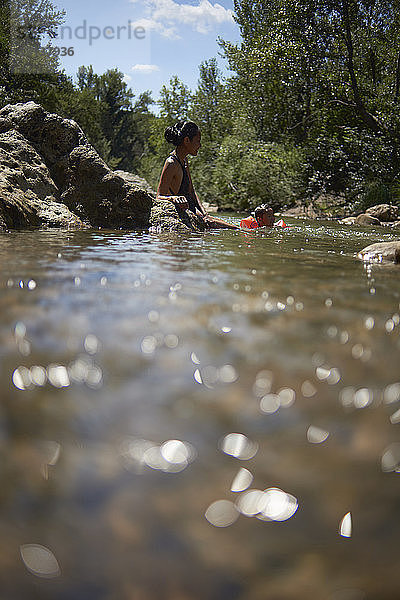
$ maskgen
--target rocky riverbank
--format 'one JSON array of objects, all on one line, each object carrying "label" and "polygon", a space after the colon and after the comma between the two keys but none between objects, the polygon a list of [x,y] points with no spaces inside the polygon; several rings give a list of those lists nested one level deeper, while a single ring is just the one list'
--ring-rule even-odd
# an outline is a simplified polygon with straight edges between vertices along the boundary
[{"label": "rocky riverbank", "polygon": [[[339,219],[330,214],[330,218],[334,218],[344,225],[353,225],[363,227],[383,227],[396,229],[400,229],[400,225],[399,210],[397,206],[388,204],[379,204],[366,209],[364,213],[357,214]],[[367,246],[358,252],[357,257],[366,262],[376,264],[400,264],[400,241],[392,241],[390,242],[380,242]],[[318,204],[312,205],[305,205],[297,204],[296,206],[285,212],[281,215],[297,218],[317,219],[322,218],[327,218],[326,214],[320,210]],[[324,208],[326,209],[327,203],[331,202],[335,213],[340,210],[341,202],[334,198],[324,198]]]},{"label": "rocky riverbank", "polygon": [[121,171],[112,171],[89,143],[82,130],[76,122],[47,112],[38,104],[29,102],[5,106],[0,113],[0,231],[34,227],[138,229],[172,230],[184,232],[200,230],[197,220],[186,215],[183,222],[172,203],[156,201],[155,194],[145,180],[132,174]]},{"label": "rocky riverbank", "polygon": [[398,228],[400,227],[399,211],[397,206],[388,204],[379,204],[366,209],[364,213],[344,218],[340,222],[344,224],[367,226],[384,226]]},{"label": "rocky riverbank", "polygon": [[340,197],[331,196],[324,196],[322,200],[317,200],[311,203],[298,201],[294,206],[286,210],[281,213],[283,217],[289,217],[311,219],[323,219],[338,220],[340,223],[348,225],[371,226],[400,227],[400,219],[399,210],[397,206],[389,204],[380,204],[372,206],[367,209],[363,213],[357,212],[350,216],[346,216],[346,204],[344,199]]},{"label": "rocky riverbank", "polygon": [[[0,112],[0,231],[33,227],[135,229],[186,232],[204,230],[204,226],[199,219],[190,213],[179,214],[171,203],[157,201],[155,193],[146,181],[135,175],[122,171],[112,171],[89,143],[83,131],[75,121],[49,113],[36,103],[29,102],[4,106]],[[363,214],[342,219],[340,223],[360,225],[400,227],[398,207],[384,204],[370,208]],[[313,212],[299,213],[305,207],[297,207],[283,214],[300,217],[319,218]]]}]

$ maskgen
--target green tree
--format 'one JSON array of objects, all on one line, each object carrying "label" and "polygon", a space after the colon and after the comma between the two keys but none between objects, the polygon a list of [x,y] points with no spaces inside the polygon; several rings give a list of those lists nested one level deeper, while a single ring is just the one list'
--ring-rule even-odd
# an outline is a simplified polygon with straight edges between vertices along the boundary
[{"label": "green tree", "polygon": [[149,107],[153,102],[150,92],[147,91],[140,94],[138,98],[123,119],[116,138],[116,144],[120,151],[121,159],[118,165],[120,169],[136,172],[139,167],[141,158],[145,155],[150,146],[149,139],[149,133],[155,116],[150,112]]},{"label": "green tree", "polygon": [[[300,0],[234,0],[236,18],[243,38],[240,46],[220,41],[230,66],[235,71],[234,86],[237,97],[242,97],[247,109],[247,115],[260,139],[282,141],[287,144],[289,140],[305,148],[309,161],[309,178],[318,173],[319,186],[329,186],[333,182],[336,189],[348,187],[352,171],[357,170],[369,179],[382,176],[392,181],[398,170],[399,119],[397,107],[400,91],[399,1],[395,0]],[[367,164],[362,155],[370,155],[370,146],[373,139],[378,147],[388,152],[384,174],[375,160]],[[323,165],[314,151],[321,149],[321,144],[325,147],[327,155],[334,154],[338,160],[328,161]],[[356,139],[363,138],[363,143],[359,144]]]},{"label": "green tree", "polygon": [[215,202],[211,182],[220,145],[222,140],[231,126],[231,113],[232,107],[227,106],[224,83],[216,59],[212,57],[210,60],[202,62],[199,67],[199,76],[197,88],[192,98],[190,109],[190,114],[201,130],[201,151],[192,164],[193,177],[196,182],[196,188],[203,201],[210,202]]},{"label": "green tree", "polygon": [[184,120],[190,118],[190,114],[192,98],[192,94],[188,87],[175,75],[169,80],[169,86],[165,85],[161,88],[159,100],[156,101],[159,108],[159,115],[149,119],[147,129],[149,133],[147,139],[146,153],[142,158],[139,167],[139,174],[146,178],[153,187],[157,188],[159,178],[164,161],[167,155],[171,152],[172,148],[164,139],[164,132],[167,127],[180,120]]},{"label": "green tree", "polygon": [[199,76],[198,85],[191,104],[191,112],[195,121],[199,126],[202,132],[202,143],[218,143],[226,126],[227,116],[224,110],[225,108],[223,101],[224,95],[224,89],[221,72],[218,67],[216,58],[211,58],[210,60],[202,62],[199,67]]},{"label": "green tree", "polygon": [[110,144],[105,135],[102,129],[102,106],[90,89],[76,87],[70,79],[69,85],[60,90],[58,94],[58,104],[56,112],[65,117],[73,119],[80,125],[88,139],[102,158],[107,162],[110,158]]},{"label": "green tree", "polygon": [[156,102],[160,108],[160,117],[171,124],[174,122],[187,118],[192,99],[192,95],[188,87],[175,75],[169,80],[169,86],[163,85],[160,92],[160,99]]},{"label": "green tree", "polygon": [[86,67],[82,66],[78,69],[77,78],[77,85],[79,92],[79,101],[75,100],[75,116],[83,128],[88,132],[90,140],[106,161],[114,168],[119,168],[130,171],[136,170],[142,155],[145,151],[148,143],[147,122],[151,121],[149,107],[153,102],[149,92],[142,93],[134,104],[134,95],[125,82],[123,73],[114,68],[101,75],[94,73],[92,66]]},{"label": "green tree", "polygon": [[244,211],[255,208],[259,203],[269,203],[275,210],[290,205],[299,193],[298,189],[303,167],[303,157],[301,151],[275,142],[263,142],[258,139],[255,130],[249,127],[243,130],[238,121],[234,126],[233,131],[224,137],[219,148],[215,163],[210,191],[221,208],[238,211]]},{"label": "green tree", "polygon": [[44,37],[55,38],[58,28],[64,20],[64,11],[57,10],[49,0],[14,0],[10,2],[2,2],[0,9],[0,99],[1,103],[35,100],[50,108],[54,106],[57,88],[65,84],[66,78],[59,70],[59,66],[55,51],[49,42],[44,45]]}]

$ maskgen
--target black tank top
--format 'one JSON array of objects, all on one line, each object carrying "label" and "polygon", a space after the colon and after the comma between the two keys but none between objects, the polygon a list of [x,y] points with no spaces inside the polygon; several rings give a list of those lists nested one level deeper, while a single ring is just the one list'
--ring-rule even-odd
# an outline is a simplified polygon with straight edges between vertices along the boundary
[{"label": "black tank top", "polygon": [[170,156],[173,160],[178,162],[181,167],[183,172],[183,176],[178,193],[179,194],[174,194],[170,187],[170,192],[174,195],[184,196],[187,199],[189,208],[192,212],[196,212],[196,209],[200,210],[197,199],[191,191],[189,176],[186,169],[185,165],[181,161],[176,154],[172,153],[171,152]]}]

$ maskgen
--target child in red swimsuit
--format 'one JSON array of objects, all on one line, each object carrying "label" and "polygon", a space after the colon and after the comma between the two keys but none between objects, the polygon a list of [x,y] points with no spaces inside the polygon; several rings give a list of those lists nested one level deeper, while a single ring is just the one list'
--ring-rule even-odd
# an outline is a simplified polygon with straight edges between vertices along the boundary
[{"label": "child in red swimsuit", "polygon": [[271,227],[275,226],[282,227],[287,227],[283,220],[279,220],[276,224],[274,221],[274,216],[272,208],[264,204],[257,207],[254,211],[254,216],[250,215],[250,216],[246,218],[241,220],[240,225],[242,228],[246,228],[251,229],[261,227]]}]

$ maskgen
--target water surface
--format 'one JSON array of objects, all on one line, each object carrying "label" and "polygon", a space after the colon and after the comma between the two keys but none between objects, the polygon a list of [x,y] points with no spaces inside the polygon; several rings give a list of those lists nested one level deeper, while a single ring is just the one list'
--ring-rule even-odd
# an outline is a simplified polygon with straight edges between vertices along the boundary
[{"label": "water surface", "polygon": [[0,363],[1,385],[0,426],[1,478],[0,513],[0,580],[3,599],[107,600],[196,599],[291,600],[317,598],[323,600],[398,599],[400,591],[398,580],[400,420],[399,330],[400,270],[392,265],[365,266],[355,254],[368,244],[398,238],[390,229],[355,229],[328,222],[293,221],[291,229],[248,232],[223,231],[198,235],[153,234],[113,231],[44,231],[7,233],[0,236]]}]

